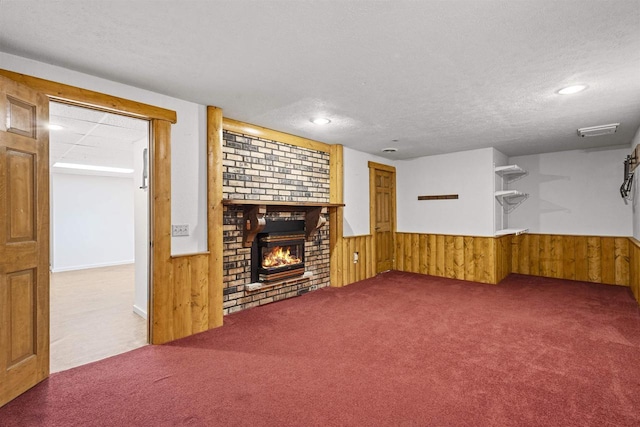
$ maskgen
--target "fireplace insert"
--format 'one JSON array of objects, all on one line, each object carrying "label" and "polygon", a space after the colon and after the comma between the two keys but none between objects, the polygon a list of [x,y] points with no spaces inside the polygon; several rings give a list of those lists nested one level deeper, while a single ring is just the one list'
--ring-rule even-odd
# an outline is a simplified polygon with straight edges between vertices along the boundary
[{"label": "fireplace insert", "polygon": [[305,253],[305,244],[304,221],[279,221],[264,228],[269,231],[258,234],[254,242],[254,247],[252,251],[252,282],[258,282],[271,283],[303,275],[305,271],[304,257]]}]

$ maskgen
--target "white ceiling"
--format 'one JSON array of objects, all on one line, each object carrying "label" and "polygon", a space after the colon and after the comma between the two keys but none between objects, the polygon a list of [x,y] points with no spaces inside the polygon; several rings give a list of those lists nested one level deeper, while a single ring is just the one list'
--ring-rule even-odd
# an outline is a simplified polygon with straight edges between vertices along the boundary
[{"label": "white ceiling", "polygon": [[[100,111],[77,107],[56,102],[51,102],[49,114],[51,124],[62,126],[63,129],[50,131],[50,166],[57,162],[133,169],[133,143],[148,138],[148,122],[142,120]],[[55,170],[59,172],[64,170]]]},{"label": "white ceiling", "polygon": [[[391,145],[400,150],[389,158],[405,158],[493,146],[510,156],[534,153],[629,144],[640,123],[640,0],[376,1],[355,0],[257,1],[94,1],[0,0],[0,50],[203,104],[222,107],[225,116],[330,143],[336,143],[374,154]],[[617,134],[590,138],[577,137],[576,128],[621,122]],[[576,82],[589,84],[589,90],[570,96],[557,95],[556,90]],[[328,116],[333,123],[320,127],[309,122],[311,116]]]}]

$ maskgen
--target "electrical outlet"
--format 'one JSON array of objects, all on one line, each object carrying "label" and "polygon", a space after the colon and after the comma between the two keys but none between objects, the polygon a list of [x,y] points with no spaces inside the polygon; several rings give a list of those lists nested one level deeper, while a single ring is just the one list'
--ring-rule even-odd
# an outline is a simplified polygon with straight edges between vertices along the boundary
[{"label": "electrical outlet", "polygon": [[176,237],[177,236],[189,236],[189,227],[188,223],[183,225],[172,225],[172,236]]},{"label": "electrical outlet", "polygon": [[358,252],[354,252],[353,255],[353,262],[354,264],[359,262],[359,254]]}]

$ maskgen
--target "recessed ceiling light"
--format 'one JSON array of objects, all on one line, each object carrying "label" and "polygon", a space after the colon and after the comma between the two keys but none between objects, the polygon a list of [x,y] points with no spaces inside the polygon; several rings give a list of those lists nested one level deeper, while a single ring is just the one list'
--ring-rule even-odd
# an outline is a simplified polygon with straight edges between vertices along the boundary
[{"label": "recessed ceiling light", "polygon": [[53,164],[53,167],[71,169],[96,171],[118,173],[123,173],[125,174],[132,173],[135,171],[132,169],[126,168],[110,167],[102,166],[88,165],[68,163],[57,162]]},{"label": "recessed ceiling light", "polygon": [[569,86],[561,89],[556,93],[563,95],[575,94],[584,90],[589,86],[582,84],[577,84],[579,85],[575,85]]},{"label": "recessed ceiling light", "polygon": [[63,126],[54,124],[49,124],[48,127],[49,130],[63,130],[64,128]]},{"label": "recessed ceiling light", "polygon": [[312,118],[310,121],[315,124],[320,125],[325,125],[331,123],[331,120],[327,118],[319,117],[315,118]]},{"label": "recessed ceiling light", "polygon": [[387,148],[383,148],[381,151],[385,153],[392,153],[397,152],[397,148],[389,147]]}]

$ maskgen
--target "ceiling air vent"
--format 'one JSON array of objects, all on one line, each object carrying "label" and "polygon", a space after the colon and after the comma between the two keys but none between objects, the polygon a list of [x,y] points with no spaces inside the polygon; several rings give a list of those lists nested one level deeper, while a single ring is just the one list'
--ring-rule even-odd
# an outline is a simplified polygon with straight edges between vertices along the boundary
[{"label": "ceiling air vent", "polygon": [[615,133],[620,123],[615,123],[611,124],[603,125],[598,126],[588,127],[577,129],[578,135],[582,137],[591,137],[595,136],[606,135]]}]

